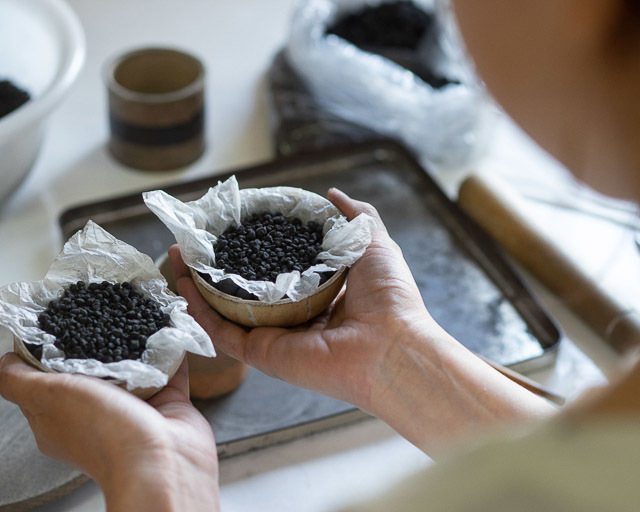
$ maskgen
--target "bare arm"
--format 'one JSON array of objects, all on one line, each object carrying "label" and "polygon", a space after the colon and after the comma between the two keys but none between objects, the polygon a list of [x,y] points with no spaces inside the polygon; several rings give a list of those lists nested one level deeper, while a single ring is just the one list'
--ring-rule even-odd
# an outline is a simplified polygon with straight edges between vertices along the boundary
[{"label": "bare arm", "polygon": [[294,329],[258,328],[247,331],[224,319],[211,309],[196,289],[176,247],[170,249],[170,257],[179,292],[188,300],[190,312],[209,334],[217,348],[273,376],[351,403],[384,420],[403,436],[431,455],[441,446],[479,427],[538,419],[552,413],[553,407],[498,373],[449,336],[430,316],[423,303],[418,289],[397,245],[390,238],[375,209],[366,203],[356,201],[333,189],[328,196],[349,219],[365,212],[376,219],[377,225],[371,245],[363,256],[349,271],[346,290],[327,312],[309,324]]},{"label": "bare arm", "polygon": [[76,467],[93,477],[103,490],[109,512],[132,511],[150,512],[175,510],[218,511],[218,466],[214,438],[209,424],[191,404],[188,397],[188,376],[186,362],[166,387],[147,403],[107,382],[77,375],[43,373],[28,366],[14,354],[7,354],[0,361],[0,394],[6,399],[18,404],[28,420],[40,449],[47,455]]}]

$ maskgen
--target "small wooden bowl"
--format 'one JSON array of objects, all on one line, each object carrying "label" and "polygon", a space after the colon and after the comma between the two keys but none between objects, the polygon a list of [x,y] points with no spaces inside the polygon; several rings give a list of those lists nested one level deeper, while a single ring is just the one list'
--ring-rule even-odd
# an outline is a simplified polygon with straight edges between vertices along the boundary
[{"label": "small wooden bowl", "polygon": [[288,298],[269,304],[254,300],[242,299],[222,292],[212,286],[194,270],[190,269],[192,277],[196,286],[209,305],[223,316],[232,321],[247,327],[269,326],[276,327],[288,327],[301,324],[315,317],[327,308],[339,293],[346,279],[347,269],[342,268],[323,284],[318,289],[314,294],[301,301],[294,301]]},{"label": "small wooden bowl", "polygon": [[[14,351],[28,364],[37,369],[47,373],[60,373],[42,364],[27,348],[22,340],[14,335]],[[131,391],[132,394],[146,401],[162,389],[162,387],[150,387],[148,388],[137,388]],[[184,352],[183,356],[179,358],[171,367],[168,374],[169,380],[175,375],[184,357]],[[126,390],[126,382],[114,379],[103,379],[116,385]]]}]

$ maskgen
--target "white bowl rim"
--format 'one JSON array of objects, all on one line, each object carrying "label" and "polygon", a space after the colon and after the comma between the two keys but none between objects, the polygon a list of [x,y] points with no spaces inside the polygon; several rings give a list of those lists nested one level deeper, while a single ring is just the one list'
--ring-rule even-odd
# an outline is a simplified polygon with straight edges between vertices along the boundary
[{"label": "white bowl rim", "polygon": [[63,51],[62,62],[50,86],[40,95],[30,100],[22,106],[0,119],[0,140],[4,140],[6,136],[21,132],[25,128],[42,120],[50,110],[55,107],[75,80],[84,62],[86,54],[86,43],[83,28],[76,14],[64,0],[41,0],[33,4],[38,9],[42,10],[47,19],[57,27],[63,39]]}]

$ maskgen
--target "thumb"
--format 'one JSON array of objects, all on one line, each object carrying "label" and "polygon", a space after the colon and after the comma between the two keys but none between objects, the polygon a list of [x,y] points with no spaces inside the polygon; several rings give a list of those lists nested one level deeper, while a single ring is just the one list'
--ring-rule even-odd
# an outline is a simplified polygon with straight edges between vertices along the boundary
[{"label": "thumb", "polygon": [[36,381],[45,375],[38,370],[26,364],[19,356],[12,352],[4,355],[0,360],[0,396],[14,403],[21,403],[29,396],[31,388],[31,383]]},{"label": "thumb", "polygon": [[376,224],[383,224],[376,209],[370,204],[362,201],[354,200],[342,191],[336,188],[330,188],[327,194],[328,199],[346,216],[349,221],[363,212],[373,218],[376,222]]}]

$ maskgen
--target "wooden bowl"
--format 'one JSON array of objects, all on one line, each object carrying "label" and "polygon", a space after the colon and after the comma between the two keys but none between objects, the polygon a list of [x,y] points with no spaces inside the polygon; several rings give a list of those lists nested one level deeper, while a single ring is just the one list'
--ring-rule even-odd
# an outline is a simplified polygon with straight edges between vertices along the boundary
[{"label": "wooden bowl", "polygon": [[[37,369],[47,373],[61,373],[42,364],[27,348],[22,340],[14,335],[14,351],[28,364]],[[146,400],[154,395],[162,389],[162,387],[151,387],[147,388],[137,388],[129,392],[142,399]],[[178,358],[170,368],[168,374],[169,380],[175,375],[184,357],[184,352],[182,357]],[[114,379],[103,379],[116,385],[126,390],[126,382]]]},{"label": "wooden bowl", "polygon": [[202,295],[212,308],[228,319],[241,325],[248,327],[268,326],[277,327],[288,327],[301,324],[315,317],[327,308],[339,293],[346,279],[347,269],[343,267],[317,289],[314,294],[300,301],[294,301],[288,298],[269,304],[254,300],[242,299],[222,292],[211,285],[194,270],[190,268],[192,277],[196,286]]}]

